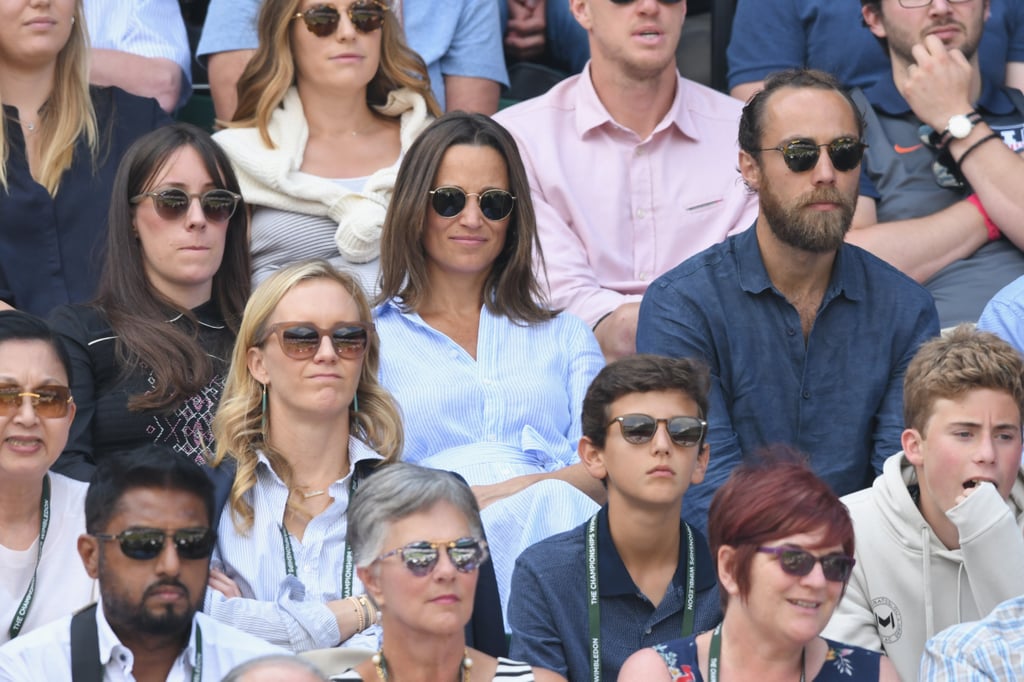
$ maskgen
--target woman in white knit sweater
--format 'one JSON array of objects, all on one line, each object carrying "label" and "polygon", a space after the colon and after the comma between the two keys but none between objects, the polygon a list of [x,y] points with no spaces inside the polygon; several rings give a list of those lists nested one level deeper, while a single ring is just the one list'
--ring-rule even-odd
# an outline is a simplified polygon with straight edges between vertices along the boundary
[{"label": "woman in white knit sweater", "polygon": [[369,294],[376,292],[380,234],[400,158],[421,130],[439,113],[422,59],[406,46],[401,26],[392,11],[380,0],[341,0],[330,6],[311,0],[265,0],[258,21],[259,46],[238,84],[238,108],[227,129],[215,135],[234,165],[246,203],[253,207],[250,241],[255,285],[276,269],[296,261],[314,257],[325,258],[356,276]]}]

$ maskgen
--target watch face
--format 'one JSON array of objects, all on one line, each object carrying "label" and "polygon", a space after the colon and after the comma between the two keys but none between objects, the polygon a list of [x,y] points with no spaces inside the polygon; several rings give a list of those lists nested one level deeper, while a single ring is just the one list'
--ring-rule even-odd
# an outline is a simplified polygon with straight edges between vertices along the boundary
[{"label": "watch face", "polygon": [[974,125],[968,117],[964,115],[955,115],[949,119],[948,129],[951,136],[958,139],[963,139],[969,135]]}]

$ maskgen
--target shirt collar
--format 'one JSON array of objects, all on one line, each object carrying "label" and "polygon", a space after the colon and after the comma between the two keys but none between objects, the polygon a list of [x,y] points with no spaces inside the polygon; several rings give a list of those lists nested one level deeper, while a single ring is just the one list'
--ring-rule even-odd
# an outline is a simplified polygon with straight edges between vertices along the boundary
[{"label": "shirt collar", "polygon": [[[608,518],[608,508],[606,504],[598,512],[598,566],[599,590],[601,597],[636,595],[640,593],[640,589],[636,586],[616,549],[610,533]],[[703,538],[695,530],[695,590],[705,589],[717,579]],[[688,547],[685,538],[684,522],[680,521],[680,542],[679,557],[671,585],[685,588]]]},{"label": "shirt collar", "polygon": [[[362,469],[362,466],[358,466],[362,461],[383,460],[383,456],[364,442],[350,434],[348,444],[348,454],[350,462],[349,473],[343,478],[331,484],[332,487],[346,481],[357,468]],[[256,453],[259,467],[263,471],[265,476],[269,476],[271,480],[284,488],[284,483],[273,469],[268,459],[262,449],[258,449]]]},{"label": "shirt collar", "polygon": [[[731,238],[737,264],[739,282],[743,290],[752,294],[757,294],[769,289],[776,291],[767,273],[760,253],[756,225]],[[852,250],[858,247],[842,244],[836,254],[829,285],[823,302],[829,301],[841,293],[850,300],[863,300],[866,295],[866,283],[863,269],[856,266]]]},{"label": "shirt collar", "polygon": [[[634,134],[614,120],[601,101],[594,87],[590,72],[591,64],[589,61],[578,78],[576,92],[575,121],[577,134],[582,139],[589,131],[605,125]],[[669,126],[675,126],[683,135],[696,140],[700,139],[698,127],[686,103],[687,82],[676,74],[676,89],[672,104],[665,116],[655,127],[651,134],[653,136]]]},{"label": "shirt collar", "polygon": [[[118,664],[127,672],[133,668],[134,660],[132,651],[121,642],[104,615],[102,598],[97,602],[96,620],[100,662],[104,667],[108,665],[112,659],[118,658]],[[185,648],[175,660],[174,666],[180,665],[183,659],[188,661],[191,668],[196,666],[196,642],[197,614],[193,617],[189,640]],[[119,659],[123,654],[124,660]]]},{"label": "shirt collar", "polygon": [[[864,93],[870,104],[885,114],[892,116],[902,116],[912,113],[910,106],[896,88],[891,69],[884,74],[872,85],[864,89]],[[982,89],[981,94],[975,104],[976,108],[994,115],[1009,115],[1015,110],[1013,102],[1004,90],[988,79],[982,77]]]}]

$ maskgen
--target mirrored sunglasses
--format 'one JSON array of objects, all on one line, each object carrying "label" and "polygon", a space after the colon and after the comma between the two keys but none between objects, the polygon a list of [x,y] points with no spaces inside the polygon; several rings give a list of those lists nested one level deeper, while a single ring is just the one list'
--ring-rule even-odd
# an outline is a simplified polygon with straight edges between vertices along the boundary
[{"label": "mirrored sunglasses", "polygon": [[[318,4],[304,11],[294,14],[293,19],[302,18],[308,30],[318,37],[327,37],[335,33],[339,24],[341,15],[339,11],[333,4]],[[358,1],[351,4],[346,10],[349,20],[357,31],[363,33],[369,33],[382,27],[388,7],[380,2]]]},{"label": "mirrored sunglasses", "polygon": [[645,414],[628,414],[616,417],[609,422],[607,428],[618,421],[623,439],[632,444],[643,444],[652,440],[659,424],[665,424],[670,439],[677,445],[685,447],[690,447],[698,444],[703,438],[706,432],[707,422],[700,418],[688,416],[680,416],[658,419]]},{"label": "mirrored sunglasses", "polygon": [[44,418],[59,418],[67,416],[72,399],[72,395],[69,387],[57,385],[46,385],[37,387],[31,390],[13,384],[11,385],[0,385],[0,416],[10,416],[18,412],[22,408],[24,398],[28,397],[37,416]]},{"label": "mirrored sunglasses", "polygon": [[198,198],[204,215],[209,222],[226,223],[233,215],[242,196],[226,189],[214,189],[201,194],[197,193],[188,193],[180,189],[169,188],[142,193],[130,199],[131,204],[137,204],[148,197],[152,198],[157,215],[165,220],[172,221],[181,220],[188,212],[193,198]]},{"label": "mirrored sunglasses", "polygon": [[471,537],[464,537],[453,541],[441,542],[417,541],[380,555],[374,561],[381,561],[391,556],[398,555],[409,571],[419,578],[431,574],[439,559],[440,551],[443,547],[452,563],[459,572],[468,573],[477,569],[489,556],[486,541]]},{"label": "mirrored sunglasses", "polygon": [[452,218],[460,214],[465,208],[469,196],[476,197],[481,214],[489,221],[500,221],[509,217],[513,210],[516,197],[506,190],[496,189],[487,190],[481,193],[467,193],[461,188],[453,186],[442,186],[430,191],[432,207],[437,214],[445,218]]},{"label": "mirrored sunglasses", "polygon": [[150,528],[129,528],[116,535],[102,534],[92,534],[95,538],[106,541],[116,540],[125,556],[137,560],[150,560],[156,558],[162,552],[167,538],[171,537],[179,558],[187,560],[207,559],[211,555],[217,536],[212,528],[181,528],[171,533],[160,529]]},{"label": "mirrored sunglasses", "polygon": [[817,557],[804,550],[788,547],[758,547],[757,552],[772,554],[776,556],[783,571],[787,574],[800,577],[807,576],[812,571],[815,564],[820,562],[824,576],[828,581],[845,583],[849,578],[855,563],[855,558],[846,555],[835,553]]},{"label": "mirrored sunglasses", "polygon": [[810,140],[795,140],[777,147],[761,149],[757,151],[780,151],[788,168],[794,172],[805,172],[813,169],[818,163],[821,148],[826,148],[830,160],[836,171],[845,172],[852,170],[858,166],[868,145],[855,138],[847,137],[840,137],[827,144],[817,144]]},{"label": "mirrored sunglasses", "polygon": [[282,350],[287,357],[300,360],[311,358],[318,350],[324,337],[328,337],[335,352],[339,357],[346,359],[357,359],[363,356],[368,345],[369,336],[373,326],[358,321],[352,322],[348,321],[338,322],[327,330],[309,322],[299,322],[282,322],[271,325],[264,340],[272,335],[276,336]]}]

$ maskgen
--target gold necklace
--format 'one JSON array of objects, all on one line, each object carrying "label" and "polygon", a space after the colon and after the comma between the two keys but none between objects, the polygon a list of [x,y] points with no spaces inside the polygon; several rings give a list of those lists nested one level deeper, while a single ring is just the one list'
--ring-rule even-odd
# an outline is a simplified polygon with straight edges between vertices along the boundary
[{"label": "gold necklace", "polygon": [[[372,655],[371,660],[375,667],[378,679],[382,682],[388,682],[389,678],[386,661],[382,649]],[[469,654],[467,647],[464,651],[464,656],[460,664],[461,678],[461,682],[469,682],[470,678],[470,669],[472,668],[473,662]]]}]

